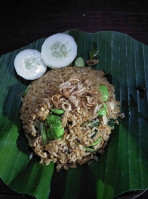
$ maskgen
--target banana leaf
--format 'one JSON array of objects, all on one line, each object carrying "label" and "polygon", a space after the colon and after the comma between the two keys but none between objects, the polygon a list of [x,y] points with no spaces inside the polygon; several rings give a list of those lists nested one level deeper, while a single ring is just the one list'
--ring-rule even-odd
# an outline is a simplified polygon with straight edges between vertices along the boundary
[{"label": "banana leaf", "polygon": [[24,49],[31,48],[40,50],[45,38],[42,38],[31,44],[17,50],[1,56],[0,61],[0,176],[4,183],[17,192],[28,194],[34,196],[38,199],[56,198],[63,199],[80,199],[78,198],[108,199],[112,198],[121,193],[131,190],[140,190],[147,189],[148,185],[148,118],[148,47],[125,34],[113,31],[103,31],[95,33],[88,33],[75,30],[70,30],[65,33],[72,35],[76,40],[78,47],[78,56],[84,57],[85,61],[89,58],[89,51],[97,47],[99,50],[99,63],[92,67],[97,70],[104,70],[109,76],[109,80],[115,87],[116,99],[120,101],[122,106],[122,110],[125,114],[125,118],[121,120],[119,125],[116,125],[113,131],[108,144],[103,155],[98,156],[98,161],[94,161],[89,165],[78,166],[78,168],[67,171],[55,172],[53,162],[48,166],[40,165],[37,156],[30,160],[29,157],[31,150],[24,135],[21,122],[19,117],[19,113],[21,105],[21,95],[30,82],[18,77],[14,69],[14,59],[18,52]]}]

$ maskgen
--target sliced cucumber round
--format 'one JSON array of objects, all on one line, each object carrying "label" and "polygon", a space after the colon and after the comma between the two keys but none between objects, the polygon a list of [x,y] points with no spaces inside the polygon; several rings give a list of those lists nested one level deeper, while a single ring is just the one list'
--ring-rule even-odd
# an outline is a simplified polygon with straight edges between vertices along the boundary
[{"label": "sliced cucumber round", "polygon": [[77,54],[77,45],[73,37],[64,33],[58,33],[51,36],[46,39],[42,46],[41,53],[41,57],[44,63],[51,68],[60,68],[65,67],[72,63],[75,58]]},{"label": "sliced cucumber round", "polygon": [[47,67],[42,61],[41,58],[41,54],[38,50],[30,49],[26,49],[17,54],[14,61],[14,66],[17,73],[17,74],[25,79],[29,80],[33,80],[38,78],[42,76],[46,71]]}]

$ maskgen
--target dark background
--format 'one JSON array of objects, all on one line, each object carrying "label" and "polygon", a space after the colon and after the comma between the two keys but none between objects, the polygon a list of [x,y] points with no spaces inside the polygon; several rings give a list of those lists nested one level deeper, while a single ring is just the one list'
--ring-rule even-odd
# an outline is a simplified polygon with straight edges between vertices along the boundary
[{"label": "dark background", "polygon": [[45,37],[57,32],[61,32],[68,29],[78,29],[83,31],[94,32],[104,30],[112,30],[119,31],[125,33],[146,44],[148,44],[148,38],[147,34],[148,30],[148,8],[147,3],[142,0],[77,0],[73,1],[67,0],[62,1],[58,0],[46,0],[27,1],[23,0],[18,1],[14,0],[10,2],[5,0],[0,5],[0,54],[3,54],[12,51],[30,43],[35,41],[40,38]]},{"label": "dark background", "polygon": [[[52,34],[59,32],[62,32],[68,29],[78,29],[84,31],[90,32],[103,31],[111,30],[120,32],[125,33],[142,42],[148,45],[148,9],[147,2],[142,1],[138,0],[99,0],[83,0],[79,1],[77,0],[73,1],[67,0],[63,1],[58,0],[38,1],[40,0],[32,1],[17,1],[15,0],[10,2],[6,0],[0,4],[0,55],[4,54],[22,47],[31,43],[43,37],[47,37]],[[0,199],[14,199],[33,198],[25,195],[20,195],[12,191],[0,181]],[[148,192],[140,193],[130,192],[119,197],[122,198],[129,198],[148,199]]]}]

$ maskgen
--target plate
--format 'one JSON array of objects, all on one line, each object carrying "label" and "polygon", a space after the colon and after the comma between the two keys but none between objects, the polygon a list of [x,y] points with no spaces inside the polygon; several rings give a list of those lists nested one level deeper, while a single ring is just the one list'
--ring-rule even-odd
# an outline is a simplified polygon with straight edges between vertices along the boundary
[{"label": "plate", "polygon": [[95,33],[89,33],[76,30],[69,30],[65,33],[72,35],[75,39],[78,46],[78,56],[84,57],[85,61],[88,59],[88,51],[96,47],[99,47],[99,63],[93,68],[97,70],[104,70],[108,75],[109,80],[115,87],[116,98],[122,103],[122,112],[124,112],[126,117],[120,123],[113,131],[104,154],[98,157],[98,161],[94,161],[90,166],[86,165],[80,166],[76,169],[71,169],[68,171],[55,172],[53,163],[48,166],[40,165],[36,158],[29,160],[30,149],[24,136],[19,115],[21,104],[21,96],[29,82],[18,77],[14,69],[14,59],[18,52],[24,49],[31,48],[36,49],[40,51],[45,38],[42,38],[29,45],[17,50],[1,56],[0,61],[0,164],[0,175],[5,184],[18,193],[24,193],[34,196],[39,199],[56,198],[68,199],[91,198],[96,198],[103,199],[112,198],[124,192],[132,190],[142,190],[148,188],[148,146],[147,142],[148,138],[148,94],[147,90],[148,86],[148,47],[125,34],[113,31],[103,31]]}]

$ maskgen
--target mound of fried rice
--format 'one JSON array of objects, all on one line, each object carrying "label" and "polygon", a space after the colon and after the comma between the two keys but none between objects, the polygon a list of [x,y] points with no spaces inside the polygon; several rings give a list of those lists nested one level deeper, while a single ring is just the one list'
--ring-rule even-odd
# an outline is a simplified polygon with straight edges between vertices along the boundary
[{"label": "mound of fried rice", "polygon": [[[61,69],[51,70],[39,79],[32,82],[26,94],[22,100],[21,119],[23,123],[23,127],[30,146],[31,146],[35,154],[40,157],[40,163],[48,165],[52,162],[56,163],[56,169],[59,170],[62,168],[66,169],[73,168],[88,162],[93,159],[97,160],[97,154],[101,153],[102,154],[111,134],[112,127],[110,127],[108,123],[111,119],[117,122],[120,112],[120,103],[115,99],[114,88],[106,79],[104,76],[104,72],[95,70],[88,67],[67,67]],[[43,144],[41,132],[35,126],[35,121],[40,121],[45,122],[48,115],[52,114],[51,109],[53,108],[65,110],[62,116],[62,125],[64,128],[64,134],[63,139],[48,140],[46,145]],[[102,94],[98,88],[100,84],[107,86],[109,93],[109,98],[105,103],[102,99]],[[98,115],[98,111],[104,106],[104,102],[107,107],[107,115],[100,117]],[[101,138],[99,142],[94,146],[90,146],[99,139]],[[93,150],[85,150],[90,147]]]}]

